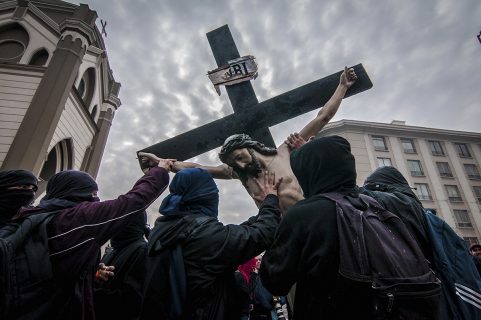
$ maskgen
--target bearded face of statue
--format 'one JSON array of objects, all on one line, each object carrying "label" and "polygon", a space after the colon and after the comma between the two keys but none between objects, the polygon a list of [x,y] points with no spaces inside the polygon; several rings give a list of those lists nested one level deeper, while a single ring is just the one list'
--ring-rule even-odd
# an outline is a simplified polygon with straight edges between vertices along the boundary
[{"label": "bearded face of statue", "polygon": [[230,166],[235,169],[237,173],[239,173],[243,175],[257,177],[262,170],[260,163],[252,149],[244,148],[234,150],[228,155],[226,163]]}]

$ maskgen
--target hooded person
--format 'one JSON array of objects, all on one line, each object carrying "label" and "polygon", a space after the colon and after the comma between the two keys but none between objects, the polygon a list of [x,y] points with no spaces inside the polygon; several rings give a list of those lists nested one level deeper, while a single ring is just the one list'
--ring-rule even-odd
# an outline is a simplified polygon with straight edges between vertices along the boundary
[{"label": "hooded person", "polygon": [[47,226],[48,246],[54,281],[52,287],[47,289],[49,293],[44,295],[41,310],[30,310],[28,305],[20,308],[31,313],[30,319],[95,319],[93,300],[93,289],[94,277],[99,263],[101,246],[125,227],[163,192],[167,186],[169,181],[168,170],[171,165],[171,161],[161,160],[152,155],[143,155],[158,165],[153,167],[140,179],[136,183],[130,191],[114,200],[100,201],[96,195],[98,188],[94,179],[85,172],[70,170],[57,173],[48,181],[45,196],[37,207],[21,210],[15,219],[46,212],[57,211]]},{"label": "hooded person", "polygon": [[396,168],[389,166],[385,166],[377,169],[370,175],[366,178],[363,188],[361,189],[363,193],[376,199],[384,208],[397,215],[404,223],[413,237],[417,242],[427,260],[432,262],[432,249],[427,232],[426,220],[423,206],[413,191],[404,177]]},{"label": "hooded person", "polygon": [[240,319],[243,320],[249,319],[250,312],[253,307],[253,295],[251,283],[251,275],[256,268],[257,258],[253,258],[240,265],[235,273],[235,279],[236,285],[235,296],[237,308],[240,310]]},{"label": "hooded person", "polygon": [[366,180],[363,187],[363,193],[371,196],[387,209],[393,213],[399,216],[419,245],[425,256],[431,263],[431,267],[442,282],[440,313],[439,319],[479,319],[481,312],[481,280],[472,261],[466,249],[466,244],[446,222],[434,214],[432,209],[424,209],[421,203],[412,190],[404,177],[396,168],[387,166],[379,168],[372,173]]},{"label": "hooded person", "polygon": [[11,170],[0,172],[0,225],[4,224],[9,221],[13,216],[17,214],[21,207],[28,206],[33,202],[35,193],[37,189],[37,179],[31,172],[24,170]]},{"label": "hooded person", "polygon": [[260,270],[261,279],[265,288],[275,296],[285,296],[296,282],[296,290],[294,306],[294,319],[365,319],[358,297],[346,297],[349,305],[344,304],[342,310],[335,309],[330,298],[336,288],[340,254],[336,214],[336,203],[322,196],[321,193],[334,192],[343,194],[356,207],[362,208],[365,204],[360,200],[356,181],[355,160],[350,151],[350,145],[346,139],[338,136],[329,136],[313,140],[291,153],[291,167],[304,193],[305,198],[292,206],[280,224],[273,244],[264,254]]},{"label": "hooded person", "polygon": [[96,319],[107,319],[112,318],[120,320],[125,319],[138,319],[140,313],[142,302],[144,281],[146,272],[146,261],[147,245],[146,236],[147,215],[144,210],[143,214],[137,214],[127,226],[120,232],[110,239],[112,250],[104,254],[100,262],[106,265],[114,267],[114,276],[105,281],[100,281],[96,282],[95,296],[94,296]]},{"label": "hooded person", "polygon": [[266,249],[271,243],[280,219],[280,212],[276,188],[272,175],[266,174],[265,184],[260,186],[263,192],[258,214],[242,225],[224,225],[218,221],[218,207],[219,199],[217,187],[210,173],[197,167],[178,171],[169,187],[170,193],[163,201],[159,210],[162,216],[158,218],[149,238],[148,250],[149,258],[149,274],[142,317],[144,319],[193,319],[197,320],[232,319],[239,318],[231,306],[230,293],[234,284],[234,271],[239,264],[254,257]]}]

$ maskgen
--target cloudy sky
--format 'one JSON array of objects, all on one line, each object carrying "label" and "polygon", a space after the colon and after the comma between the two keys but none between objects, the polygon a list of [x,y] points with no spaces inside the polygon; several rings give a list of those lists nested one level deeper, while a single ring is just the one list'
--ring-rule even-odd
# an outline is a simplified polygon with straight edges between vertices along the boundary
[{"label": "cloudy sky", "polygon": [[[334,120],[347,119],[382,122],[405,120],[408,125],[481,132],[481,45],[476,38],[481,28],[481,2],[477,0],[435,0],[373,1],[331,0],[327,1],[285,0],[181,1],[84,0],[100,17],[108,22],[106,42],[110,64],[116,78],[122,85],[120,96],[123,105],[116,113],[98,177],[102,199],[109,199],[127,191],[141,175],[135,156],[136,151],[229,114],[232,110],[225,89],[219,98],[205,74],[216,66],[205,34],[225,24],[229,26],[241,55],[255,55],[259,67],[259,77],[252,82],[259,102],[340,70],[345,66],[363,63],[375,85],[372,89],[345,100]],[[256,213],[256,208],[238,181],[219,182],[221,193],[220,220],[226,223],[238,223]],[[280,144],[287,135],[302,128],[316,113],[311,112],[271,128],[276,143]],[[211,165],[219,164],[215,150],[192,160]],[[158,208],[158,200],[150,209],[153,219]]]}]

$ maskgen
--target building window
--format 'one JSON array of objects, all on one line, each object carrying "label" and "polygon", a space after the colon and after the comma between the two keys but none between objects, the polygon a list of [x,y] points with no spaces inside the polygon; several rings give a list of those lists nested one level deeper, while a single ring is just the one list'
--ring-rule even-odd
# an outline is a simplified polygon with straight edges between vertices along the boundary
[{"label": "building window", "polygon": [[463,240],[467,243],[468,247],[469,247],[475,244],[479,244],[478,239],[477,237],[463,237]]},{"label": "building window", "polygon": [[96,104],[92,109],[91,113],[92,119],[96,120],[95,119],[97,115],[98,109],[97,105]]},{"label": "building window", "polygon": [[444,156],[444,151],[442,145],[440,141],[429,141],[429,143],[432,155],[437,156]]},{"label": "building window", "polygon": [[467,210],[453,210],[457,227],[462,228],[471,228],[473,227],[468,214]]},{"label": "building window", "polygon": [[39,176],[40,180],[44,181],[48,181],[48,179],[56,173],[61,171],[68,170],[73,168],[74,155],[73,144],[71,139],[64,139],[55,145],[50,151],[44,163]]},{"label": "building window", "polygon": [[385,142],[385,138],[382,136],[372,136],[372,140],[374,147],[375,150],[378,151],[386,151],[388,150],[386,145]]},{"label": "building window", "polygon": [[471,158],[471,156],[468,145],[464,143],[455,143],[455,147],[459,156],[465,158]]},{"label": "building window", "polygon": [[403,138],[401,138],[401,143],[403,147],[404,153],[413,154],[417,153],[415,148],[413,139]]},{"label": "building window", "polygon": [[424,176],[423,170],[422,169],[421,164],[419,160],[407,160],[408,166],[410,170],[412,176]]},{"label": "building window", "polygon": [[378,159],[378,167],[388,166],[392,166],[391,159],[389,158],[385,158],[380,157],[376,158]]},{"label": "building window", "polygon": [[458,187],[455,185],[445,185],[445,186],[448,196],[449,201],[454,202],[461,202],[462,200]]},{"label": "building window", "polygon": [[46,63],[49,57],[48,51],[46,49],[42,48],[43,49],[38,50],[32,57],[29,63],[29,65],[44,66]]},{"label": "building window", "polygon": [[85,93],[85,83],[84,79],[81,79],[81,80],[78,87],[78,91],[80,96],[83,97]]},{"label": "building window", "polygon": [[467,175],[469,179],[476,180],[480,180],[481,178],[481,177],[477,168],[476,165],[472,164],[464,164],[465,170]]},{"label": "building window", "polygon": [[450,169],[449,164],[448,162],[436,162],[437,167],[440,175],[442,177],[453,177],[452,173]]},{"label": "building window", "polygon": [[421,200],[432,200],[432,196],[430,194],[428,184],[422,183],[416,183],[415,185],[417,193],[418,198]]},{"label": "building window", "polygon": [[481,203],[481,186],[473,186],[473,191],[475,195],[475,197],[479,200],[477,201]]}]

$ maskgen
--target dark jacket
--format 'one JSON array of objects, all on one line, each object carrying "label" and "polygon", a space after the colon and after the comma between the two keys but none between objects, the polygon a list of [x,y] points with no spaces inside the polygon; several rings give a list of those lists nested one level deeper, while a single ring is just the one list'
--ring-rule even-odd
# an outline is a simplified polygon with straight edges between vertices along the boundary
[{"label": "dark jacket", "polygon": [[442,281],[441,320],[481,319],[481,278],[469,252],[465,241],[457,235],[453,229],[442,219],[427,210],[426,215],[426,220],[428,229],[428,233],[433,249],[433,267],[437,276]]},{"label": "dark jacket", "polygon": [[247,317],[249,316],[251,308],[253,304],[252,295],[251,284],[247,282],[244,276],[241,272],[237,270],[234,275],[235,275],[235,288],[233,291],[234,297],[233,295],[232,303],[236,305],[232,307],[239,311],[240,315]]},{"label": "dark jacket", "polygon": [[432,262],[432,249],[427,232],[426,219],[424,215],[424,209],[421,203],[410,187],[403,175],[395,167],[385,166],[377,169],[367,178],[362,189],[364,194],[371,196],[379,202],[384,208],[398,216],[404,223],[413,237],[417,242],[427,260]]},{"label": "dark jacket", "polygon": [[[39,319],[95,319],[93,300],[93,283],[100,257],[100,247],[129,223],[132,218],[146,208],[164,191],[168,184],[169,178],[167,171],[159,167],[155,167],[139,180],[130,191],[114,200],[99,202],[82,202],[73,207],[65,209],[55,215],[48,225],[49,248],[55,283],[52,294],[45,297],[45,303],[49,305],[48,314],[39,315]],[[45,211],[37,208],[21,211],[18,218]]]},{"label": "dark jacket", "polygon": [[[340,314],[335,311],[330,298],[332,293],[335,289],[339,263],[339,246],[336,215],[336,206],[334,202],[318,195],[327,192],[340,192],[350,196],[356,200],[357,195],[355,164],[354,158],[350,152],[350,145],[344,138],[333,136],[313,140],[291,154],[291,166],[303,190],[306,199],[298,202],[289,209],[278,230],[273,244],[263,257],[260,272],[263,285],[274,295],[286,295],[293,284],[297,282],[294,306],[294,319],[333,319],[340,318]],[[361,311],[350,305],[347,309],[345,304],[342,311],[346,319],[356,319],[362,316]]]},{"label": "dark jacket", "polygon": [[[209,217],[187,237],[185,233],[199,215],[195,214],[178,216],[166,216],[158,218],[149,238],[149,255],[155,257],[167,252],[178,244],[182,246],[186,277],[186,294],[185,319],[219,319],[235,319],[229,312],[233,311],[229,300],[232,288],[235,284],[234,272],[238,265],[261,253],[271,244],[280,219],[280,211],[277,197],[269,194],[259,208],[259,213],[255,219],[250,219],[249,223],[242,225],[224,225],[214,217]],[[157,301],[157,311],[153,313],[152,306],[145,306],[148,314],[144,314],[144,319],[148,319],[155,314],[158,319],[167,319],[165,310]],[[156,276],[160,273],[168,274],[168,258],[156,266]],[[155,299],[147,295],[145,301],[155,303]],[[165,293],[160,291],[159,295],[166,299],[170,298]],[[149,285],[156,281],[148,281]],[[168,303],[165,299],[160,301]]]},{"label": "dark jacket", "polygon": [[113,249],[102,257],[101,262],[108,266],[115,266],[114,276],[110,278],[106,282],[102,281],[97,282],[94,296],[96,319],[104,319],[129,320],[138,319],[141,311],[144,282],[146,271],[147,242],[144,237],[147,220],[145,211],[143,214],[137,214],[128,226],[110,240],[111,245]]}]

